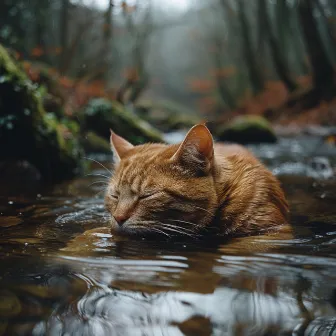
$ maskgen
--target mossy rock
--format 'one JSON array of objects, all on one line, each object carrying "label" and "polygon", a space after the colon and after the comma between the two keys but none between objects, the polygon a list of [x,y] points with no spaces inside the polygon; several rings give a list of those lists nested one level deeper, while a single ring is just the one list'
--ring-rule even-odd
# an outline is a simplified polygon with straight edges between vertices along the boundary
[{"label": "mossy rock", "polygon": [[152,122],[161,130],[167,132],[172,131],[189,129],[200,122],[198,118],[191,115],[181,114],[169,114],[164,118],[160,119],[156,119],[156,120]]},{"label": "mossy rock", "polygon": [[42,91],[44,88],[45,92],[42,94],[42,103],[45,111],[53,113],[60,119],[64,117],[64,106],[66,99],[66,94],[63,89],[58,80],[60,80],[52,69],[51,69],[45,64],[37,62],[32,63],[28,62],[25,62],[25,66],[26,70],[33,72],[36,76],[32,76],[32,82],[38,86]]},{"label": "mossy rock", "polygon": [[82,150],[78,140],[79,128],[75,122],[66,119],[58,121],[54,114],[46,113],[42,104],[42,96],[45,92],[38,86],[33,84],[13,58],[11,58],[5,48],[0,45],[0,146],[1,158],[4,160],[25,160],[34,165],[39,171],[44,179],[52,182],[73,176],[79,170],[82,154]]},{"label": "mossy rock", "polygon": [[164,101],[152,102],[146,101],[136,106],[136,110],[138,114],[150,123],[154,125],[160,130],[164,132],[179,130],[183,130],[188,129],[201,122],[201,119],[194,113],[183,106],[177,103],[168,101]]},{"label": "mossy rock", "polygon": [[163,140],[161,133],[150,125],[150,124],[140,118],[120,104],[114,101],[110,101],[103,98],[95,98],[97,99],[92,99],[82,112],[81,117],[83,126],[86,131],[92,131],[105,139],[108,139],[110,133],[109,129],[111,129],[121,136],[122,136],[134,144],[140,144],[146,142],[162,142]]},{"label": "mossy rock", "polygon": [[271,126],[268,121],[264,118],[260,116],[247,115],[243,116],[237,117],[229,123],[223,126],[218,128],[215,134],[219,140],[243,144],[264,143],[274,143],[278,140]]},{"label": "mossy rock", "polygon": [[89,131],[84,136],[83,142],[83,146],[85,151],[91,153],[111,153],[111,148],[109,142],[109,141],[93,132]]}]

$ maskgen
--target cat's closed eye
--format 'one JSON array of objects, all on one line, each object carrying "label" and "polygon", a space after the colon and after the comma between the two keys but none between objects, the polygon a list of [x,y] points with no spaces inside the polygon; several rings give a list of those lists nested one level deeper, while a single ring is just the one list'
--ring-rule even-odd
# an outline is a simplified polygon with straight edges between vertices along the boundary
[{"label": "cat's closed eye", "polygon": [[156,192],[155,191],[151,192],[145,193],[139,196],[138,197],[139,200],[147,199],[151,197],[159,194],[159,192]]},{"label": "cat's closed eye", "polygon": [[119,198],[119,193],[115,192],[111,192],[110,195],[110,197],[116,200],[120,199]]}]

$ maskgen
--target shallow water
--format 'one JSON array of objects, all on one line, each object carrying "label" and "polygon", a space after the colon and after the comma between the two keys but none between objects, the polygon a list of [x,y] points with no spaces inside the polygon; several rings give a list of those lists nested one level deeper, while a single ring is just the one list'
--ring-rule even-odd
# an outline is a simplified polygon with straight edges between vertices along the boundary
[{"label": "shallow water", "polygon": [[[0,283],[0,335],[242,335],[336,335],[336,181],[333,176],[336,164],[336,149],[320,143],[318,139],[306,137],[297,140],[283,139],[276,145],[255,146],[250,148],[280,177],[291,205],[292,221],[295,231],[295,238],[281,237],[274,238],[250,237],[226,241],[153,241],[140,238],[131,240],[112,237],[106,228],[95,229],[106,225],[108,218],[103,206],[103,184],[94,182],[105,181],[103,176],[88,176],[68,182],[34,196],[0,197]],[[93,163],[92,174],[107,174],[100,165]],[[95,156],[97,160],[104,162],[110,158]]]}]

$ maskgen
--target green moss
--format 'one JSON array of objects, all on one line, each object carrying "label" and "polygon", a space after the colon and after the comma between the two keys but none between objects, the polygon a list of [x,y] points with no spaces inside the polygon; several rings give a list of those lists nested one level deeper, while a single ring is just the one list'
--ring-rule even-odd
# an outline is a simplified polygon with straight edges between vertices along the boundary
[{"label": "green moss", "polygon": [[92,131],[106,139],[109,137],[109,130],[110,128],[117,133],[127,139],[134,144],[138,144],[146,142],[159,142],[163,141],[161,133],[150,125],[150,124],[140,118],[120,104],[116,102],[109,101],[102,98],[98,98],[90,101],[84,110],[81,117],[83,121],[84,127],[87,131]]},{"label": "green moss", "polygon": [[82,153],[80,145],[78,141],[78,134],[79,130],[77,126],[69,121],[63,120],[59,123],[54,115],[46,113],[42,104],[43,89],[36,85],[32,84],[20,67],[9,55],[7,51],[0,44],[0,151],[2,155],[2,159],[26,160],[35,166],[40,172],[45,179],[52,181],[58,180],[69,177],[76,173],[80,167],[80,160]]},{"label": "green moss", "polygon": [[85,133],[83,144],[84,148],[86,152],[105,153],[110,153],[111,151],[110,145],[108,141],[104,138],[99,136],[93,132],[89,131],[86,135]]},{"label": "green moss", "polygon": [[64,108],[63,108],[65,101],[65,93],[57,78],[48,67],[46,64],[34,62],[33,64],[30,64],[30,68],[38,73],[34,82],[38,85],[39,89],[39,94],[42,99],[43,104],[44,108],[47,112],[51,112],[55,114],[59,120],[60,119],[64,118]]},{"label": "green moss", "polygon": [[248,115],[245,116],[237,117],[228,124],[218,128],[215,133],[219,140],[232,142],[244,144],[253,143],[273,143],[277,141],[276,136],[271,126],[268,121],[264,118],[260,116]]},{"label": "green moss", "polygon": [[264,118],[260,116],[250,115],[245,115],[247,116],[239,117],[235,118],[230,125],[230,127],[240,131],[244,131],[253,126],[254,127],[262,129],[270,129],[270,125],[268,121]]},{"label": "green moss", "polygon": [[191,111],[177,103],[169,101],[164,100],[162,101],[152,102],[148,101],[144,101],[136,107],[139,115],[143,116],[143,118],[155,126],[162,131],[166,132],[174,130],[183,129],[188,129],[197,124],[201,121],[199,117],[192,111]]}]

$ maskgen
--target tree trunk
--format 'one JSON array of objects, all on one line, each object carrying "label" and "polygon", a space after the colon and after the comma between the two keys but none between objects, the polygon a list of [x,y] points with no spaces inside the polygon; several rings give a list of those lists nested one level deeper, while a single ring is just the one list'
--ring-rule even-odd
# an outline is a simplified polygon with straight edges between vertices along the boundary
[{"label": "tree trunk", "polygon": [[288,7],[286,0],[279,0],[281,1],[276,1],[275,7],[275,11],[276,33],[278,37],[279,45],[282,50],[286,50],[289,48],[288,37],[288,36],[290,32],[290,25],[284,23],[288,20],[291,21],[291,12],[292,12]]},{"label": "tree trunk", "polygon": [[323,92],[325,88],[331,88],[334,84],[334,69],[328,58],[318,31],[317,24],[313,13],[315,0],[306,0],[304,1],[300,1],[298,6],[300,23],[302,28],[305,45],[307,50],[311,65],[314,89],[319,92]]},{"label": "tree trunk", "polygon": [[107,46],[108,45],[110,44],[110,40],[112,36],[113,27],[112,24],[113,24],[112,19],[114,4],[114,0],[109,0],[109,4],[107,9],[105,13],[105,19],[103,32],[104,40],[104,44],[105,42]]},{"label": "tree trunk", "polygon": [[129,102],[130,102],[133,104],[135,104],[140,97],[143,92],[144,92],[148,85],[149,80],[147,77],[143,77],[141,80],[137,81],[133,87],[129,98]]},{"label": "tree trunk", "polygon": [[328,12],[325,7],[319,0],[316,0],[316,6],[320,14],[320,16],[319,20],[321,23],[322,28],[322,32],[320,33],[325,40],[326,50],[325,50],[328,55],[329,53],[329,59],[331,63],[335,66],[336,52],[336,37],[335,33],[334,28],[330,21],[334,16],[332,16],[332,12],[330,11]]},{"label": "tree trunk", "polygon": [[105,13],[105,17],[103,31],[103,47],[102,54],[104,66],[106,67],[106,71],[104,73],[105,81],[107,81],[111,72],[111,67],[113,66],[110,61],[111,50],[112,46],[112,40],[111,42],[113,31],[113,16],[114,0],[109,0],[108,8],[107,9]]},{"label": "tree trunk", "polygon": [[42,53],[39,59],[44,62],[47,62],[49,58],[48,56],[47,49],[46,37],[47,27],[47,18],[49,14],[49,4],[47,0],[45,3],[44,1],[42,5],[38,2],[40,1],[35,1],[34,6],[35,4],[36,8],[34,12],[35,18],[35,46],[39,48],[41,48]]},{"label": "tree trunk", "polygon": [[291,77],[289,68],[281,49],[278,44],[278,42],[272,29],[272,26],[270,22],[268,13],[267,9],[266,0],[259,0],[260,10],[264,19],[264,23],[266,32],[266,35],[268,39],[271,53],[277,74],[281,81],[285,84],[286,88],[290,91],[294,91],[297,87],[296,83]]},{"label": "tree trunk", "polygon": [[264,89],[264,79],[261,73],[258,63],[256,59],[256,55],[253,49],[252,42],[249,33],[250,28],[248,25],[248,21],[246,16],[245,7],[245,0],[238,0],[238,14],[241,27],[242,31],[242,47],[245,60],[247,67],[248,73],[253,90],[255,94],[257,94]]},{"label": "tree trunk", "polygon": [[267,39],[266,34],[267,34],[265,20],[264,12],[260,2],[258,3],[257,20],[258,20],[257,27],[257,51],[259,58],[260,61],[265,62],[266,60],[265,53],[266,55],[266,43],[265,43]]},{"label": "tree trunk", "polygon": [[61,5],[59,24],[60,24],[60,46],[61,50],[59,64],[59,69],[62,74],[63,70],[64,64],[66,60],[66,56],[68,45],[68,38],[69,30],[68,32],[69,24],[69,10],[70,4],[69,0],[62,0]]}]

